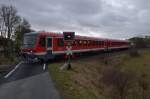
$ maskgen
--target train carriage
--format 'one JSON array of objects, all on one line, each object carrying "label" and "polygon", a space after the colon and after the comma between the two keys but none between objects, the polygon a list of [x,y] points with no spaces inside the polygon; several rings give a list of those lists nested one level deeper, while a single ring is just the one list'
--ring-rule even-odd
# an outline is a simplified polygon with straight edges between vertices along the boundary
[{"label": "train carriage", "polygon": [[[66,47],[67,43],[68,42],[64,41],[63,34],[59,33],[47,32],[32,32],[30,33],[26,33],[24,36],[23,45],[21,49],[21,53],[24,58],[25,59],[33,61],[34,60],[45,60],[45,61],[50,59],[54,59],[56,56],[65,55]],[[127,41],[123,40],[119,40],[109,39],[99,38],[83,36],[78,36],[78,34],[72,42],[72,50],[74,54],[78,53],[87,52],[105,50],[105,51],[115,49],[119,49],[128,48],[130,47],[130,43]]]}]

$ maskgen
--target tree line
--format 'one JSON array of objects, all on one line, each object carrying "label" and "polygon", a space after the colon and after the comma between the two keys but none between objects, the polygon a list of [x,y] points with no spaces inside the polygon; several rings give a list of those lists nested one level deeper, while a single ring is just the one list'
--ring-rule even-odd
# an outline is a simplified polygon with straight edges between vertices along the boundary
[{"label": "tree line", "polygon": [[14,50],[17,51],[20,47],[22,42],[22,38],[24,34],[25,33],[33,31],[31,28],[31,26],[29,22],[24,18],[19,15],[17,10],[14,6],[10,5],[0,5],[0,45],[1,49],[4,49],[4,54],[7,56],[11,56]]},{"label": "tree line", "polygon": [[131,41],[134,45],[136,48],[150,48],[150,36],[145,36],[143,37],[134,37],[129,39],[129,41]]}]

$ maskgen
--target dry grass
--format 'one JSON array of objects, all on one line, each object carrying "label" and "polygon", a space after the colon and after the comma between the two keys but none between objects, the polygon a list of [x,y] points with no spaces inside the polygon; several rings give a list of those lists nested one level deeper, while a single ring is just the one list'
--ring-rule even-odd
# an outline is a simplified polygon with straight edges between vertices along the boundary
[{"label": "dry grass", "polygon": [[150,52],[148,51],[142,51],[140,52],[141,56],[139,57],[131,57],[127,52],[115,53],[104,56],[102,54],[85,58],[80,58],[77,60],[73,60],[72,63],[73,70],[69,70],[69,71],[66,70],[60,71],[60,65],[61,67],[64,63],[65,62],[53,63],[49,65],[49,70],[52,77],[55,82],[57,87],[65,98],[66,99],[98,99],[102,98],[105,99],[104,94],[104,86],[102,86],[101,81],[100,82],[102,75],[102,71],[108,67],[108,68],[112,66],[113,67],[117,68],[122,71],[131,71],[135,73],[135,75],[139,76],[146,72],[146,76],[147,74],[149,79],[150,77],[149,73],[150,69],[150,61],[149,63],[150,57]]}]

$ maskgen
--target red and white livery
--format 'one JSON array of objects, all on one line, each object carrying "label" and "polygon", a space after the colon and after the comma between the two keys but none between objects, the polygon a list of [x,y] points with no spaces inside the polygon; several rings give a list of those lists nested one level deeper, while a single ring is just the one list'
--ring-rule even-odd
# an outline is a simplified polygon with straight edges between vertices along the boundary
[{"label": "red and white livery", "polygon": [[[61,55],[65,55],[66,51],[66,49],[67,41],[64,41],[63,34],[59,33],[49,32],[33,32],[29,33],[26,33],[24,36],[23,45],[21,49],[21,53],[23,56],[23,57],[28,59],[29,60],[46,60],[53,59],[58,56]],[[83,36],[76,35],[74,40],[72,42],[72,50],[73,54],[76,54],[84,52],[99,51],[106,51],[114,49],[122,49],[129,48],[130,46],[130,42],[125,40],[119,40],[111,39],[99,38]]]}]

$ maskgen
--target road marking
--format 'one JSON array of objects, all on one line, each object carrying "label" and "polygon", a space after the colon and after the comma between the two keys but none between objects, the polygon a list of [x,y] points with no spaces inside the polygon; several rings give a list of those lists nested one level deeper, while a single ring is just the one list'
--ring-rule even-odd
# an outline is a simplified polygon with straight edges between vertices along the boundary
[{"label": "road marking", "polygon": [[44,62],[43,69],[44,71],[46,68],[46,64]]},{"label": "road marking", "polygon": [[4,78],[8,78],[19,66],[19,65],[23,63],[22,60],[20,63],[16,65],[14,69],[10,71],[7,75],[4,76]]}]

